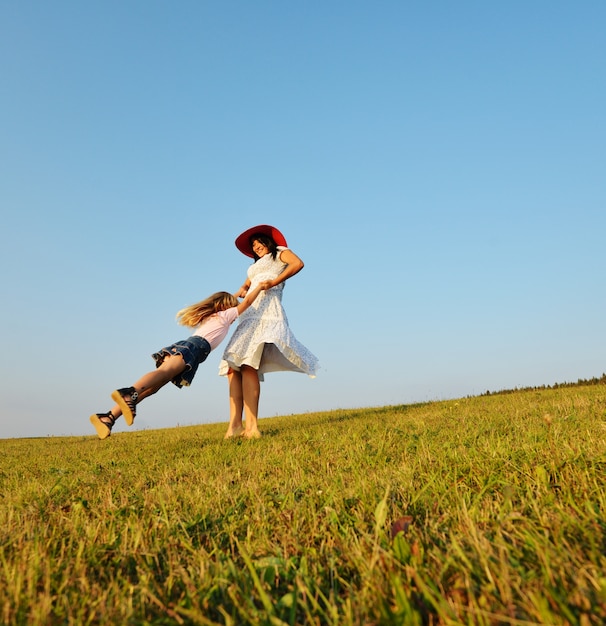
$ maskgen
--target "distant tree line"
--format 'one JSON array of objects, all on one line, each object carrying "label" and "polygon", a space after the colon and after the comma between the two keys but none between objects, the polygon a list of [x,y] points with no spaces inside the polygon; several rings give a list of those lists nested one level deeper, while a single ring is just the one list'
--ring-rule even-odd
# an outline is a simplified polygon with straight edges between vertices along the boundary
[{"label": "distant tree line", "polygon": [[497,391],[490,391],[488,390],[484,393],[479,395],[484,396],[504,394],[514,393],[522,391],[530,391],[562,388],[597,385],[602,385],[606,384],[606,373],[602,373],[601,377],[594,377],[590,379],[579,379],[575,382],[571,382],[555,383],[551,385],[547,385],[523,387],[511,389],[505,389]]}]

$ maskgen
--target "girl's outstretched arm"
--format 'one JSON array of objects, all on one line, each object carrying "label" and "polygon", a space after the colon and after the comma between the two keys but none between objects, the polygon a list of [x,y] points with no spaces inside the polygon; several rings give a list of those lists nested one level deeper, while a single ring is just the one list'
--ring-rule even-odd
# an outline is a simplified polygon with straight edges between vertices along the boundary
[{"label": "girl's outstretched arm", "polygon": [[271,280],[260,282],[253,290],[248,293],[246,297],[242,302],[237,305],[238,315],[240,315],[247,309],[248,309],[262,290],[270,289],[272,287]]}]

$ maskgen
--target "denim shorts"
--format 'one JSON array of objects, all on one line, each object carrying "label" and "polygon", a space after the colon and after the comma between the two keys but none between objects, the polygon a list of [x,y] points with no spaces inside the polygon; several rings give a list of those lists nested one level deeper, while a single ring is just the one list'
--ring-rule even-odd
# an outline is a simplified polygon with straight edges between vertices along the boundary
[{"label": "denim shorts", "polygon": [[157,368],[162,364],[166,356],[180,354],[185,362],[186,369],[171,380],[178,388],[191,385],[199,364],[205,361],[211,350],[209,342],[201,336],[192,336],[185,340],[179,341],[161,349],[152,356],[156,363]]}]

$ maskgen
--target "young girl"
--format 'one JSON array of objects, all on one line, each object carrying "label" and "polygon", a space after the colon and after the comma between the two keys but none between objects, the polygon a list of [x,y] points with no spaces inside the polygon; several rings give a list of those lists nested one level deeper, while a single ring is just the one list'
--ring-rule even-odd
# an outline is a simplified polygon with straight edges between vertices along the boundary
[{"label": "young girl", "polygon": [[144,375],[133,386],[116,390],[110,395],[117,404],[107,413],[95,413],[89,418],[101,440],[109,436],[117,418],[122,415],[129,426],[133,423],[136,413],[136,405],[145,398],[155,393],[170,381],[180,388],[191,384],[199,364],[205,361],[209,354],[226,336],[230,326],[253,302],[260,292],[271,287],[270,281],[263,281],[240,304],[234,295],[226,292],[217,292],[204,300],[179,311],[176,316],[179,324],[196,329],[188,339],[174,343],[153,354],[157,369]]}]

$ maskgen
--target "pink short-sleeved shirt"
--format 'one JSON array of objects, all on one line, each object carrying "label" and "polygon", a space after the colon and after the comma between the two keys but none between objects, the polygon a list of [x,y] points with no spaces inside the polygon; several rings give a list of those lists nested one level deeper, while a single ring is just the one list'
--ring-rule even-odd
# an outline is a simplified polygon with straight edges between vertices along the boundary
[{"label": "pink short-sleeved shirt", "polygon": [[238,311],[236,306],[223,311],[221,311],[209,317],[205,320],[197,327],[192,334],[196,336],[200,336],[206,339],[209,343],[211,347],[211,351],[218,346],[228,333],[230,325],[238,318]]}]

